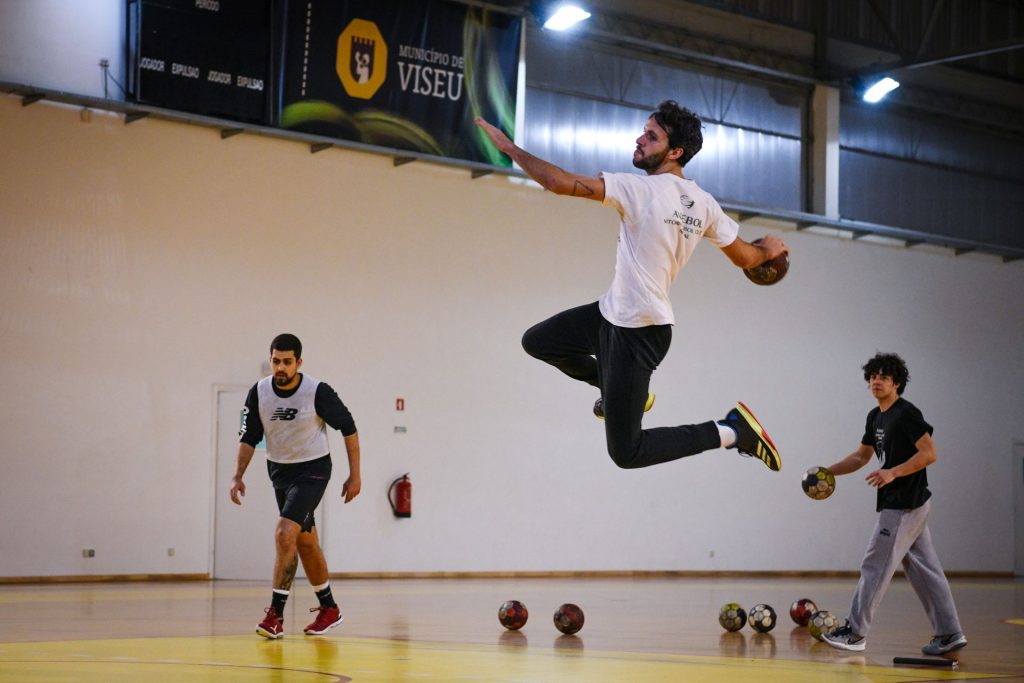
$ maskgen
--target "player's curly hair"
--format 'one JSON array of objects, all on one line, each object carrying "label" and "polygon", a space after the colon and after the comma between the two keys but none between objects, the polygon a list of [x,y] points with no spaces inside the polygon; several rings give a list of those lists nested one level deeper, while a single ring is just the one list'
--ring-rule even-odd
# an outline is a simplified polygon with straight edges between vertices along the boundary
[{"label": "player's curly hair", "polygon": [[275,337],[270,346],[271,355],[275,349],[279,351],[293,351],[296,359],[301,358],[302,348],[302,344],[298,337],[293,334],[287,333],[282,333]]},{"label": "player's curly hair", "polygon": [[680,166],[684,167],[700,150],[703,142],[701,121],[697,115],[688,109],[681,106],[674,100],[666,100],[661,103],[656,111],[651,114],[654,119],[668,134],[668,143],[671,148],[681,148],[685,152],[679,159]]},{"label": "player's curly hair", "polygon": [[889,375],[897,386],[897,394],[902,395],[910,380],[910,375],[905,361],[898,355],[894,353],[883,353],[879,352],[863,366],[864,380],[869,381],[872,374]]}]

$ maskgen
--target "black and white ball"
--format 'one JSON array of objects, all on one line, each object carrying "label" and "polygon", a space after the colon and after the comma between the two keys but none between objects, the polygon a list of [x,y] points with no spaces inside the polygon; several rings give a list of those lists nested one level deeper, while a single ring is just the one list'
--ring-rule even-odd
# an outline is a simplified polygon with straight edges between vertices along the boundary
[{"label": "black and white ball", "polygon": [[775,611],[770,605],[764,604],[756,604],[750,611],[748,615],[748,622],[753,629],[761,633],[766,633],[772,630],[775,626],[777,622],[777,616]]}]

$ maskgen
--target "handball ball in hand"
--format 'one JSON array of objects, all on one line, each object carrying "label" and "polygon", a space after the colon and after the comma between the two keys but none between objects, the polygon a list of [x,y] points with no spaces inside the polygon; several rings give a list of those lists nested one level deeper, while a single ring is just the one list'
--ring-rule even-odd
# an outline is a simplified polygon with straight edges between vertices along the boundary
[{"label": "handball ball in hand", "polygon": [[[790,262],[788,252],[783,252],[774,258],[770,259],[755,267],[742,270],[748,279],[758,285],[772,285],[777,283],[785,276],[788,271]],[[760,243],[760,238],[753,241],[752,244],[756,245]]]},{"label": "handball ball in hand", "polygon": [[826,467],[811,467],[806,473],[801,482],[802,489],[808,497],[817,500],[823,500],[829,497],[834,492],[836,483],[834,475]]}]

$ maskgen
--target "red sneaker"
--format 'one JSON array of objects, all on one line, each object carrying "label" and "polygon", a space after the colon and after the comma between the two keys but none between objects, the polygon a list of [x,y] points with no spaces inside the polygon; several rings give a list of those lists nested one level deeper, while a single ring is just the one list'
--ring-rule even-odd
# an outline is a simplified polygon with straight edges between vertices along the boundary
[{"label": "red sneaker", "polygon": [[266,616],[263,621],[259,623],[256,630],[257,634],[269,639],[278,639],[283,638],[283,618],[279,616],[273,606],[265,609]]},{"label": "red sneaker", "polygon": [[331,607],[322,606],[311,608],[309,612],[319,612],[314,622],[305,627],[304,632],[307,635],[320,635],[339,625],[343,622],[343,617],[338,607]]}]

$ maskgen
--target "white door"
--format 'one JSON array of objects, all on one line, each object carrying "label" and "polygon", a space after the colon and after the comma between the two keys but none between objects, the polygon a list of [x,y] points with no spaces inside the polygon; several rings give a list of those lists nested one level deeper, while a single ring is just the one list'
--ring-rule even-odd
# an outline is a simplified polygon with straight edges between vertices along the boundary
[{"label": "white door", "polygon": [[1015,575],[1019,577],[1024,576],[1024,443],[1015,443],[1014,448],[1013,461],[1014,475],[1014,494],[1015,516],[1014,528],[1015,542]]},{"label": "white door", "polygon": [[[213,576],[217,579],[238,579],[271,581],[275,556],[274,532],[279,516],[276,502],[267,472],[265,451],[258,447],[243,478],[247,491],[240,507],[231,502],[229,494],[236,464],[241,414],[247,391],[238,389],[222,389],[217,392],[217,434]],[[296,576],[305,577],[300,563]],[[322,520],[317,518],[318,527]]]}]

